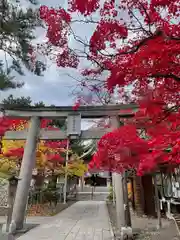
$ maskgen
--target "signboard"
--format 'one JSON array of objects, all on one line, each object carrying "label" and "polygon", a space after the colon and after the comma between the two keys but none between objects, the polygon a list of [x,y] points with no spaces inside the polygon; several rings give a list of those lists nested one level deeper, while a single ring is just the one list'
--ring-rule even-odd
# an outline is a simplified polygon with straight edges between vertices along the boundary
[{"label": "signboard", "polygon": [[67,122],[67,136],[80,136],[81,134],[81,115],[79,114],[75,114],[71,115],[68,115]]}]

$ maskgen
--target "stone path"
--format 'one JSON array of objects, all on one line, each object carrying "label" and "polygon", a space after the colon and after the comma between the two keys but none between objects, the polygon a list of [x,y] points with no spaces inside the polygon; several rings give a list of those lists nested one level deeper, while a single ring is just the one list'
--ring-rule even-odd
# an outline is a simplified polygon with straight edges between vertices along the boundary
[{"label": "stone path", "polygon": [[82,192],[80,187],[77,187],[78,192],[77,196],[77,200],[82,201],[86,201],[90,200],[97,201],[106,201],[109,194],[109,190],[108,187],[100,187],[98,186],[94,188],[93,196],[92,193],[92,187],[88,186],[84,186],[83,190]]},{"label": "stone path", "polygon": [[24,235],[18,238],[18,240],[78,240],[112,240],[113,236],[110,223],[109,222],[108,212],[105,201],[81,201],[74,204],[65,210],[54,217],[49,218],[49,222],[47,222],[31,230]]},{"label": "stone path", "polygon": [[[96,186],[94,189],[94,192],[99,193],[109,193],[109,188],[107,187]],[[83,193],[91,193],[92,189],[92,187],[90,186],[85,185],[83,188]],[[77,186],[78,193],[79,192],[81,192],[81,187]]]}]

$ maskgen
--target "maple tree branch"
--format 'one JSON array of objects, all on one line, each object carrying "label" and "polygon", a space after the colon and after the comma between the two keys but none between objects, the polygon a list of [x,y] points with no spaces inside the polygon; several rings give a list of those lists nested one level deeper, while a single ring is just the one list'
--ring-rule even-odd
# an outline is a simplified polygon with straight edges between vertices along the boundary
[{"label": "maple tree branch", "polygon": [[180,82],[180,77],[177,76],[173,74],[165,74],[157,73],[150,76],[150,77],[154,78],[158,77],[165,78],[171,78],[175,80]]},{"label": "maple tree branch", "polygon": [[122,51],[118,53],[114,54],[106,54],[99,51],[101,54],[107,57],[114,57],[123,55],[132,54],[138,51],[140,48],[141,47],[147,43],[148,41],[153,39],[159,36],[163,36],[167,38],[167,40],[171,40],[178,41],[180,40],[180,38],[178,38],[171,36],[164,36],[164,32],[160,30],[158,30],[153,34],[155,35],[150,35],[150,36],[141,40],[137,45],[132,47],[131,49],[126,51]]},{"label": "maple tree branch", "polygon": [[153,32],[152,34],[151,30],[149,25],[149,31],[144,28],[143,25],[139,19],[133,12],[134,11],[130,11],[131,15],[135,18],[139,25],[141,30],[147,34],[148,35],[153,35]]}]

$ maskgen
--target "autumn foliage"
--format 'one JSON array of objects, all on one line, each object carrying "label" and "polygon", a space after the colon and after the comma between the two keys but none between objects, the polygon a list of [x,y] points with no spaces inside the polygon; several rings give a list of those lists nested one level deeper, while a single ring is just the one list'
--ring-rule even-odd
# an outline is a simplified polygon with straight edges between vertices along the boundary
[{"label": "autumn foliage", "polygon": [[[180,163],[180,57],[180,5],[179,0],[124,0],[120,1],[108,0],[102,2],[99,0],[68,0],[67,10],[60,7],[56,9],[45,6],[41,6],[39,10],[40,17],[44,22],[47,28],[47,43],[42,47],[47,47],[48,56],[55,55],[57,66],[74,68],[79,70],[84,78],[81,83],[81,86],[88,87],[88,79],[93,80],[93,84],[88,89],[93,92],[109,91],[112,95],[115,88],[119,93],[119,101],[125,103],[130,103],[134,102],[138,104],[139,110],[135,114],[134,118],[124,121],[124,126],[119,129],[107,134],[100,139],[97,151],[90,165],[91,168],[95,166],[103,170],[117,171],[121,171],[125,168],[136,168],[139,174],[154,170],[163,164],[174,166]],[[88,40],[77,36],[73,29],[74,22],[79,23],[83,27],[90,28],[91,35]],[[13,128],[13,121],[2,117],[1,122],[0,135],[3,136],[6,130]],[[48,148],[53,148],[54,154],[50,151],[46,152],[46,156],[50,160],[61,161],[56,154],[56,150],[60,148],[53,143],[49,143]],[[71,43],[72,37],[77,42],[83,46],[82,50],[73,49]],[[91,64],[89,68],[85,69],[80,69],[83,58]],[[17,150],[11,150],[11,154],[22,155],[23,151],[22,146]],[[77,111],[80,104],[78,100],[73,109]],[[41,126],[47,128],[47,123],[45,119]],[[17,120],[13,120],[15,125],[22,126]],[[99,80],[99,76],[105,76],[105,80]],[[130,94],[126,95],[128,87]],[[94,28],[90,27],[93,23]]]},{"label": "autumn foliage", "polygon": [[[83,175],[87,168],[83,161],[78,158],[78,156],[74,155],[70,148],[68,151],[74,156],[74,160],[69,160],[67,167],[64,166],[65,160],[67,141],[69,140],[58,141],[54,141],[50,140],[44,141],[40,140],[37,145],[36,152],[36,165],[35,167],[37,171],[39,170],[44,172],[45,175],[55,173],[58,175],[65,174],[66,171],[70,175],[74,175],[79,176]],[[11,175],[17,173],[20,169],[25,147],[25,140],[5,140],[2,135],[1,143],[0,168],[0,172]],[[6,127],[4,130],[20,131],[27,129],[29,125],[29,121],[25,120],[15,120],[6,118],[3,122]],[[55,131],[60,129],[49,125],[51,121],[45,119],[41,121],[41,129],[46,129],[53,130]]]},{"label": "autumn foliage", "polygon": [[[118,85],[120,101],[128,103],[135,102],[139,105],[139,110],[131,121],[125,121],[125,126],[106,135],[99,142],[97,152],[94,157],[90,167],[96,165],[96,167],[112,171],[120,171],[125,168],[129,167],[133,167],[137,169],[139,174],[156,169],[162,164],[173,165],[179,164],[180,160],[180,77],[180,7],[179,0],[170,1],[168,0],[124,0],[120,1],[108,0],[101,2],[98,0],[87,1],[77,0],[69,0],[67,9],[59,8],[55,9],[44,6],[40,7],[40,16],[45,22],[47,26],[47,37],[49,46],[57,49],[56,61],[58,66],[63,67],[79,68],[82,58],[92,63],[92,68],[82,69],[81,72],[85,79],[91,78],[95,79],[104,74],[105,71],[108,71],[106,80],[94,85],[91,91],[101,91],[102,88],[108,90],[111,94]],[[94,29],[88,41],[84,41],[73,32],[72,24],[79,21],[80,26],[88,27],[94,24]],[[79,52],[72,48],[69,39],[70,34],[76,41],[84,46],[84,52]],[[83,87],[89,86],[86,80],[82,82]],[[80,14],[82,18],[75,19],[76,13]],[[131,92],[127,97],[126,92],[128,86]],[[77,111],[77,109],[79,103],[74,106]]]}]

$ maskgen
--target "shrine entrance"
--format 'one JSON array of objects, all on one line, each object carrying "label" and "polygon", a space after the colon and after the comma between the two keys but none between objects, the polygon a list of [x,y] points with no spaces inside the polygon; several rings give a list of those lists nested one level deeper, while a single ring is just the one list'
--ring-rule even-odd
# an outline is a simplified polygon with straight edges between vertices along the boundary
[{"label": "shrine entrance", "polygon": [[[137,106],[133,104],[128,105],[118,105],[96,106],[82,106],[75,112],[72,107],[46,107],[40,108],[36,107],[20,108],[16,108],[8,106],[1,106],[1,110],[5,117],[25,119],[30,119],[30,126],[28,130],[22,131],[6,131],[4,138],[7,140],[26,140],[26,143],[23,156],[17,189],[12,214],[12,220],[10,226],[12,232],[14,232],[18,229],[22,229],[23,227],[24,220],[29,189],[32,177],[32,172],[36,161],[35,156],[36,147],[38,139],[43,140],[52,140],[75,139],[81,138],[85,140],[90,139],[99,139],[107,132],[119,127],[122,119],[133,116],[135,111],[137,111]],[[117,221],[119,229],[127,227],[125,221],[127,208],[124,208],[124,199],[123,192],[124,192],[122,180],[122,175],[115,173],[113,178],[116,200],[116,205]],[[111,127],[107,129],[98,128],[81,131],[81,119],[103,118],[106,117],[110,118]],[[65,132],[40,129],[40,118],[51,119],[67,119],[67,131]],[[123,110],[131,109],[131,113],[126,113],[128,112]],[[66,194],[66,183],[64,193]],[[65,178],[65,183],[68,181]]]},{"label": "shrine entrance", "polygon": [[[106,187],[107,185],[107,177],[104,177],[100,175],[96,174],[94,174],[94,179],[95,177],[94,182],[95,180],[95,186],[99,186]],[[85,180],[85,185],[92,185],[92,176],[88,177],[86,177]]]}]

